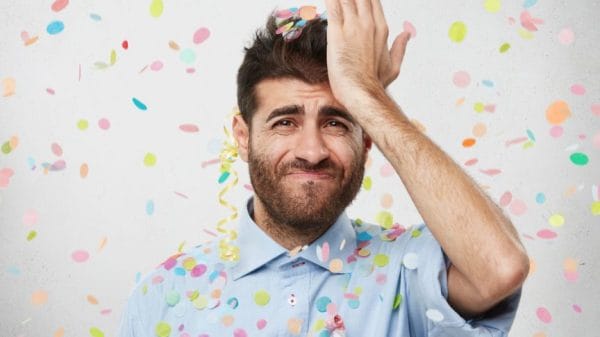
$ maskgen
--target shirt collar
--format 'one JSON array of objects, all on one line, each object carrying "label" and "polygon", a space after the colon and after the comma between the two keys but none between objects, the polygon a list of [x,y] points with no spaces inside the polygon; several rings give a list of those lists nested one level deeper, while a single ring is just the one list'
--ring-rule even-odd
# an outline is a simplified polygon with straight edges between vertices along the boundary
[{"label": "shirt collar", "polygon": [[[290,257],[290,262],[300,257],[335,273],[348,273],[352,270],[349,265],[348,257],[353,256],[357,246],[356,239],[356,233],[349,218],[343,212],[331,227],[322,235],[295,256]],[[234,243],[239,249],[239,261],[230,267],[233,279],[236,280],[259,268],[283,254],[289,254],[288,250],[281,246],[266,234],[254,221],[250,215],[253,211],[253,198],[251,197],[240,212],[239,231],[238,240]]]}]

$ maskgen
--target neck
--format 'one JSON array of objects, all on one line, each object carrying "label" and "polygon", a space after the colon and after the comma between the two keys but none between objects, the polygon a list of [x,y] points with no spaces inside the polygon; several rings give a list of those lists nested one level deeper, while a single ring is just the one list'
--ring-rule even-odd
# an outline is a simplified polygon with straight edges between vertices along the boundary
[{"label": "neck", "polygon": [[280,223],[276,221],[268,214],[259,198],[255,196],[253,199],[254,212],[252,217],[255,223],[270,237],[281,246],[291,251],[309,244],[317,239],[330,228],[331,224],[326,224],[309,228],[297,228],[285,223]]}]

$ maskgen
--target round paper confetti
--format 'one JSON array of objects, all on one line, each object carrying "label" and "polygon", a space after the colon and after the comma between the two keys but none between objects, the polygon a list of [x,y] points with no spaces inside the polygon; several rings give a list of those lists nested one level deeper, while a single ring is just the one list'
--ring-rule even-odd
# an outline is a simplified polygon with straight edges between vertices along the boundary
[{"label": "round paper confetti", "polygon": [[563,135],[563,129],[561,126],[557,125],[555,126],[553,126],[550,130],[550,135],[554,138],[558,138]]},{"label": "round paper confetti", "polygon": [[146,153],[143,162],[145,166],[150,167],[155,166],[156,162],[156,156],[152,153]]},{"label": "round paper confetti", "polygon": [[51,151],[57,156],[62,156],[63,152],[63,151],[61,147],[58,143],[52,143],[51,146]]},{"label": "round paper confetti", "polygon": [[259,319],[256,324],[257,328],[260,330],[264,329],[266,327],[267,323],[268,322],[264,319]]},{"label": "round paper confetti", "polygon": [[500,46],[499,51],[500,53],[504,53],[508,51],[510,48],[510,44],[508,43],[504,43]]},{"label": "round paper confetti", "polygon": [[459,43],[463,41],[466,36],[467,32],[467,28],[465,24],[463,22],[457,21],[452,24],[449,29],[448,34],[449,37],[452,42]]},{"label": "round paper confetti", "polygon": [[418,266],[419,262],[418,255],[414,253],[408,253],[404,255],[403,260],[403,265],[408,269],[416,269]]},{"label": "round paper confetti", "polygon": [[499,11],[501,7],[501,1],[499,0],[485,0],[484,5],[484,7],[486,11],[491,13],[495,13]]},{"label": "round paper confetti", "polygon": [[181,124],[179,127],[179,129],[185,132],[190,133],[194,133],[199,131],[199,127],[193,124]]},{"label": "round paper confetti", "polygon": [[580,152],[576,153],[573,153],[570,157],[571,162],[576,165],[581,166],[588,164],[589,160],[587,155],[583,153],[578,153]]},{"label": "round paper confetti", "polygon": [[453,74],[453,83],[458,87],[463,88],[467,87],[470,83],[471,79],[469,74],[465,71],[459,71]]},{"label": "round paper confetti", "polygon": [[23,216],[22,219],[23,224],[27,226],[31,226],[36,224],[38,220],[38,216],[36,211],[34,210],[27,210]]},{"label": "round paper confetti", "polygon": [[600,103],[593,103],[591,107],[591,111],[593,115],[600,117]]},{"label": "round paper confetti", "polygon": [[544,229],[537,232],[537,236],[543,239],[552,239],[557,237],[557,235],[556,233],[552,231],[547,229]]},{"label": "round paper confetti", "polygon": [[559,100],[554,102],[547,108],[546,113],[546,118],[549,123],[556,125],[562,124],[565,120],[571,116],[571,111],[567,103]]},{"label": "round paper confetti", "polygon": [[288,330],[291,334],[295,335],[299,335],[301,332],[303,319],[294,318],[290,318],[288,321]]},{"label": "round paper confetti", "polygon": [[555,214],[551,216],[548,221],[551,226],[556,227],[560,227],[564,224],[565,220],[564,217],[560,214]]},{"label": "round paper confetti", "polygon": [[322,313],[326,312],[327,308],[328,305],[332,302],[330,298],[326,296],[322,296],[316,300],[315,305],[318,311]]},{"label": "round paper confetti", "polygon": [[89,168],[87,163],[83,163],[80,167],[80,177],[82,178],[86,178],[89,172]]},{"label": "round paper confetti", "polygon": [[379,267],[383,267],[387,265],[389,262],[389,258],[387,255],[383,254],[378,254],[374,257],[373,261],[375,265]]},{"label": "round paper confetti", "polygon": [[137,108],[143,111],[147,110],[147,106],[136,98],[134,97],[133,96],[132,101]]},{"label": "round paper confetti", "polygon": [[247,337],[247,334],[245,330],[240,328],[236,328],[238,329],[235,329],[233,334],[234,336],[235,337]]},{"label": "round paper confetti", "polygon": [[481,123],[477,123],[473,128],[472,131],[474,136],[479,138],[485,135],[487,131],[487,128],[485,124]]},{"label": "round paper confetti", "polygon": [[391,208],[391,207],[393,203],[393,196],[389,193],[384,193],[381,198],[381,199],[380,203],[382,207],[387,209]]},{"label": "round paper confetti", "polygon": [[68,5],[69,1],[70,0],[55,0],[53,4],[51,5],[51,9],[56,12],[58,12],[62,10]]},{"label": "round paper confetti", "polygon": [[386,211],[380,211],[376,216],[376,222],[382,227],[386,229],[390,228],[393,224],[393,216],[390,212]]},{"label": "round paper confetti", "polygon": [[591,204],[590,208],[590,212],[591,210],[592,215],[596,216],[600,215],[600,201],[595,201]]},{"label": "round paper confetti", "polygon": [[519,199],[514,199],[514,200],[510,205],[509,209],[512,214],[519,216],[525,214],[527,210],[527,206],[526,206],[525,202]]},{"label": "round paper confetti", "polygon": [[46,29],[49,34],[51,35],[55,35],[61,33],[64,29],[64,23],[61,21],[54,21],[49,24],[48,25]]},{"label": "round paper confetti", "polygon": [[194,50],[188,48],[181,51],[180,56],[180,60],[185,63],[188,64],[192,64],[196,59],[196,54]]},{"label": "round paper confetti", "polygon": [[167,322],[161,321],[159,321],[155,328],[155,332],[156,336],[161,337],[169,337],[171,333],[171,327]]},{"label": "round paper confetti", "polygon": [[500,204],[500,206],[505,207],[511,203],[512,199],[512,194],[510,191],[506,191],[501,197],[499,202]]},{"label": "round paper confetti", "polygon": [[76,262],[81,263],[87,261],[89,257],[89,253],[87,251],[83,250],[75,250],[71,255],[72,259]]},{"label": "round paper confetti", "polygon": [[77,128],[83,131],[84,129],[85,131],[88,127],[88,121],[84,119],[80,119],[77,123]]},{"label": "round paper confetti", "polygon": [[[103,331],[96,327],[91,327],[89,331],[91,336],[94,337],[103,337],[105,336],[103,332]],[[160,336],[163,337],[167,337],[168,335],[164,336]]]},{"label": "round paper confetti", "polygon": [[36,305],[41,305],[45,304],[48,300],[48,294],[46,291],[42,290],[38,290],[34,292],[31,297],[31,302]]},{"label": "round paper confetti", "polygon": [[151,17],[152,16],[156,18],[160,17],[162,15],[164,8],[163,1],[161,0],[152,0],[149,10],[150,10]]},{"label": "round paper confetti", "polygon": [[157,60],[158,61],[154,61],[150,66],[150,69],[153,71],[158,71],[162,69],[163,68],[163,64],[162,62]]},{"label": "round paper confetti", "polygon": [[98,125],[100,129],[104,130],[108,130],[110,127],[110,122],[109,120],[105,118],[101,118],[98,122]]},{"label": "round paper confetti", "polygon": [[338,273],[342,271],[343,269],[343,262],[341,259],[337,258],[333,259],[332,259],[329,264],[329,269],[331,272]]},{"label": "round paper confetti", "polygon": [[561,44],[566,45],[570,45],[574,40],[574,33],[572,29],[570,28],[563,28],[558,34],[558,39]]},{"label": "round paper confetti", "polygon": [[552,317],[550,313],[547,309],[543,307],[539,307],[538,309],[537,307],[536,314],[537,316],[540,320],[541,321],[545,323],[549,323],[552,321]]},{"label": "round paper confetti", "polygon": [[53,337],[63,337],[65,333],[65,331],[64,327],[59,327],[54,333]]},{"label": "round paper confetti", "polygon": [[580,84],[573,84],[570,88],[571,92],[575,95],[579,95],[580,96],[585,94],[586,90],[584,86]]},{"label": "round paper confetti", "polygon": [[256,304],[260,306],[264,306],[268,304],[270,300],[270,296],[268,292],[264,290],[259,290],[261,291],[257,291],[254,295],[254,300]]},{"label": "round paper confetti", "polygon": [[208,28],[203,27],[201,28],[200,28],[195,32],[193,37],[193,41],[195,44],[199,44],[205,41],[210,36],[210,32]]}]

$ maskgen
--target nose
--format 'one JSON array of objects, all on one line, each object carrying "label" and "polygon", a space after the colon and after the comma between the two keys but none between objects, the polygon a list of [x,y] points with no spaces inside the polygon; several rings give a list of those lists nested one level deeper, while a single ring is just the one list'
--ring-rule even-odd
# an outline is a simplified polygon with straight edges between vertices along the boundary
[{"label": "nose", "polygon": [[330,152],[324,139],[322,134],[319,131],[318,127],[306,126],[306,124],[298,135],[298,139],[294,151],[295,158],[301,159],[311,164],[315,165],[330,157]]}]

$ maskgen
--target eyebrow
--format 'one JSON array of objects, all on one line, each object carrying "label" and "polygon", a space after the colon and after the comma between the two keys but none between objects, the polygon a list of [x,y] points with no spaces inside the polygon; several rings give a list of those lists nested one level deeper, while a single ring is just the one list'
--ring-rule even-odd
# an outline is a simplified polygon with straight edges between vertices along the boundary
[{"label": "eyebrow", "polygon": [[[302,116],[305,112],[303,106],[297,105],[288,105],[286,106],[280,107],[273,110],[269,115],[266,120],[266,123],[273,119],[281,116],[301,114]],[[319,115],[325,117],[338,117],[342,118],[346,120],[356,126],[356,120],[347,112],[338,108],[331,106],[324,106],[319,109]]]}]

